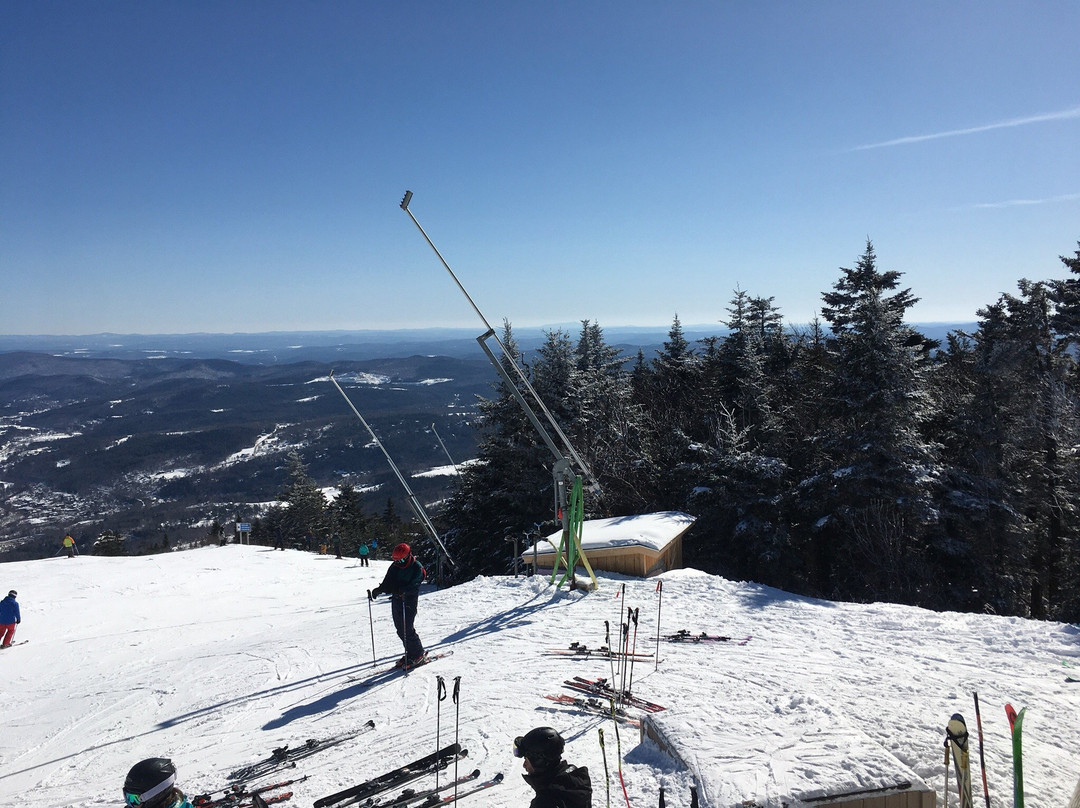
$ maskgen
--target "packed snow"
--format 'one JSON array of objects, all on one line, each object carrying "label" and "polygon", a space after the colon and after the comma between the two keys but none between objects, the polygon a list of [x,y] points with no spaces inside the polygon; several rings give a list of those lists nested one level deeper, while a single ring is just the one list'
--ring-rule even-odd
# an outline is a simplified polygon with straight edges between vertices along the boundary
[{"label": "packed snow", "polygon": [[[538,725],[555,726],[567,739],[566,759],[591,770],[595,806],[624,806],[616,744],[631,807],[655,807],[661,785],[672,808],[687,808],[691,783],[697,783],[703,807],[799,805],[802,798],[911,779],[942,793],[944,726],[952,712],[964,713],[971,728],[975,791],[982,798],[972,694],[980,695],[991,806],[1011,806],[1012,766],[1005,702],[1028,709],[1024,727],[1026,805],[1036,808],[1066,805],[1080,772],[1080,682],[1080,627],[976,614],[942,613],[883,603],[860,605],[809,599],[752,583],[733,582],[686,568],[646,580],[601,573],[597,591],[556,589],[544,577],[489,577],[421,594],[417,629],[429,650],[454,653],[408,673],[364,682],[402,654],[385,597],[369,606],[365,593],[380,582],[387,564],[231,544],[143,557],[66,557],[0,565],[0,592],[16,588],[23,615],[13,647],[0,652],[0,805],[27,808],[122,805],[121,786],[129,766],[146,757],[170,757],[189,796],[224,788],[228,772],[267,757],[272,749],[358,729],[371,719],[376,729],[302,760],[289,775],[308,775],[285,805],[301,805],[396,767],[458,739],[470,752],[458,767],[508,775],[504,783],[470,799],[477,807],[521,808],[532,796],[512,751],[512,738]],[[637,609],[636,651],[660,655],[633,663],[632,692],[668,708],[649,717],[660,745],[623,723],[617,740],[611,720],[547,701],[569,678],[611,676],[609,660],[547,654],[577,641],[596,647],[605,642],[605,621],[618,625],[628,608]],[[685,628],[749,641],[683,645],[656,640],[658,619],[663,635]],[[437,676],[449,687],[460,676],[460,701],[438,699]],[[597,729],[605,732],[608,781]]]}]

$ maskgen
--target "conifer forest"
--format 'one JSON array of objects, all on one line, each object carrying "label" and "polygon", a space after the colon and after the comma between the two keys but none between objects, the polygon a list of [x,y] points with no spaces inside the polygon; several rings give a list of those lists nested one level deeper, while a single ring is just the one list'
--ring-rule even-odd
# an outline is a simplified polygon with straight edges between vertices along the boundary
[{"label": "conifer forest", "polygon": [[[684,541],[685,565],[812,596],[858,601],[886,600],[928,607],[1080,621],[1080,250],[1048,265],[1052,280],[1025,280],[979,310],[973,332],[952,331],[944,342],[929,340],[904,321],[917,296],[901,284],[902,273],[881,269],[870,241],[823,295],[819,319],[803,327],[789,327],[771,299],[736,290],[720,318],[725,336],[688,342],[676,316],[661,351],[629,358],[605,343],[601,325],[585,320],[576,336],[554,329],[538,351],[522,358],[529,380],[594,473],[602,491],[586,500],[587,518],[683,509],[698,519]],[[478,455],[438,514],[439,527],[459,563],[456,574],[506,573],[512,552],[507,537],[555,531],[551,456],[510,392],[500,382],[482,403]],[[517,356],[512,326],[504,321],[501,341]]]}]

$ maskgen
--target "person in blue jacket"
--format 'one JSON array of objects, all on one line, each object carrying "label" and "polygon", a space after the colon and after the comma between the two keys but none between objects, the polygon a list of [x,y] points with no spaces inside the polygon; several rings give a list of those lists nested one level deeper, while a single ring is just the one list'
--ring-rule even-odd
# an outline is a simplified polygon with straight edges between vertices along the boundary
[{"label": "person in blue jacket", "polygon": [[21,615],[19,605],[16,599],[18,594],[15,590],[11,590],[4,599],[0,601],[0,648],[7,648],[11,646],[17,624],[21,623]]},{"label": "person in blue jacket", "polygon": [[417,611],[419,588],[426,574],[422,564],[414,557],[408,544],[400,543],[392,550],[392,563],[388,569],[381,584],[368,594],[372,600],[383,594],[389,594],[391,598],[392,616],[397,633],[404,646],[405,654],[397,663],[398,667],[414,667],[426,661],[426,652],[414,628],[414,623]]}]

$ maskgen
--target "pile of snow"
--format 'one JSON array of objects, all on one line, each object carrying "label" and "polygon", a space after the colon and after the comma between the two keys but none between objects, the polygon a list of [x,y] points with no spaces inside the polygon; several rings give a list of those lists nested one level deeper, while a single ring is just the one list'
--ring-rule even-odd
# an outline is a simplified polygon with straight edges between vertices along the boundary
[{"label": "pile of snow", "polygon": [[[991,802],[995,808],[1011,805],[1011,752],[1004,703],[1025,707],[1025,781],[1029,806],[1064,806],[1080,773],[1080,684],[1069,683],[1080,663],[1080,630],[1075,626],[979,615],[935,612],[886,604],[854,605],[802,598],[756,584],[735,583],[688,569],[667,574],[660,594],[656,582],[603,574],[596,592],[556,590],[541,578],[486,578],[421,596],[418,631],[430,649],[452,649],[454,655],[367,688],[362,680],[401,654],[385,598],[374,604],[375,665],[366,591],[381,581],[385,561],[362,569],[356,560],[232,544],[140,558],[64,558],[0,565],[0,590],[18,589],[23,618],[15,639],[29,642],[0,652],[0,805],[27,808],[121,805],[121,783],[130,765],[147,756],[170,756],[189,795],[221,788],[229,771],[267,756],[276,747],[353,730],[373,719],[375,730],[303,760],[294,774],[308,776],[286,805],[309,806],[316,798],[372,777],[459,738],[470,753],[463,769],[507,773],[507,782],[472,799],[478,807],[519,808],[532,797],[511,751],[511,739],[536,725],[555,725],[568,740],[567,759],[591,769],[596,807],[606,804],[605,770],[597,730],[604,727],[613,806],[623,805],[611,721],[558,706],[543,696],[562,692],[564,678],[608,676],[609,662],[544,654],[573,642],[604,643],[604,620],[617,625],[627,607],[638,608],[637,651],[653,653],[658,615],[664,634],[681,628],[751,638],[746,644],[659,644],[660,660],[634,663],[633,692],[669,708],[654,717],[664,736],[695,769],[693,773],[626,726],[621,727],[622,770],[632,808],[655,807],[661,784],[672,807],[685,808],[696,775],[705,805],[720,808],[750,800],[771,808],[792,794],[828,793],[851,785],[852,772],[894,762],[941,792],[944,726],[952,712],[964,712],[972,729],[976,784],[980,785],[972,692],[980,694]],[[437,676],[460,681],[460,705],[437,699]]]}]

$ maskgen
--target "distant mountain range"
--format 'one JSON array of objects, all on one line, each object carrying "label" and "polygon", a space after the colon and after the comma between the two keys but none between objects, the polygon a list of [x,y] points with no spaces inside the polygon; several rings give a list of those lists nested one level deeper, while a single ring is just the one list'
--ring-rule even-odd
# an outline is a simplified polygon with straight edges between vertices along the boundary
[{"label": "distant mountain range", "polygon": [[[145,334],[43,335],[0,335],[0,352],[27,351],[74,357],[128,359],[165,358],[226,359],[249,364],[280,364],[308,360],[331,362],[342,360],[358,361],[419,355],[436,355],[469,359],[483,356],[477,344],[481,329],[430,328],[426,329],[241,333]],[[630,360],[641,349],[648,360],[667,341],[669,328],[622,326],[603,329],[606,343],[621,348]],[[547,331],[561,328],[574,338],[580,333],[581,323],[567,323],[539,328],[514,328],[515,338],[524,352],[534,350],[543,343]],[[927,323],[913,325],[929,338],[942,339],[952,330],[974,330],[976,323]],[[727,334],[727,328],[717,325],[683,325],[684,337],[690,341]]]},{"label": "distant mountain range", "polygon": [[[476,342],[477,332],[460,328],[401,331],[295,332],[251,334],[0,336],[0,558],[51,556],[66,531],[85,541],[108,529],[158,542],[166,532],[177,542],[205,536],[211,521],[249,520],[265,512],[284,487],[286,456],[295,448],[318,484],[329,488],[347,480],[363,492],[368,512],[381,513],[392,497],[400,514],[409,512],[401,487],[380,451],[328,378],[332,370],[410,482],[410,487],[425,505],[443,500],[452,489],[452,477],[432,470],[475,457],[477,396],[491,397],[495,372]],[[666,328],[605,329],[605,339],[633,362],[639,349],[650,360],[669,336]],[[514,334],[524,352],[535,350],[544,340],[544,329],[519,329]],[[721,328],[683,327],[688,341],[724,334]],[[941,340],[949,330],[974,325],[919,327],[927,335]],[[562,327],[575,339],[581,326]]]}]

